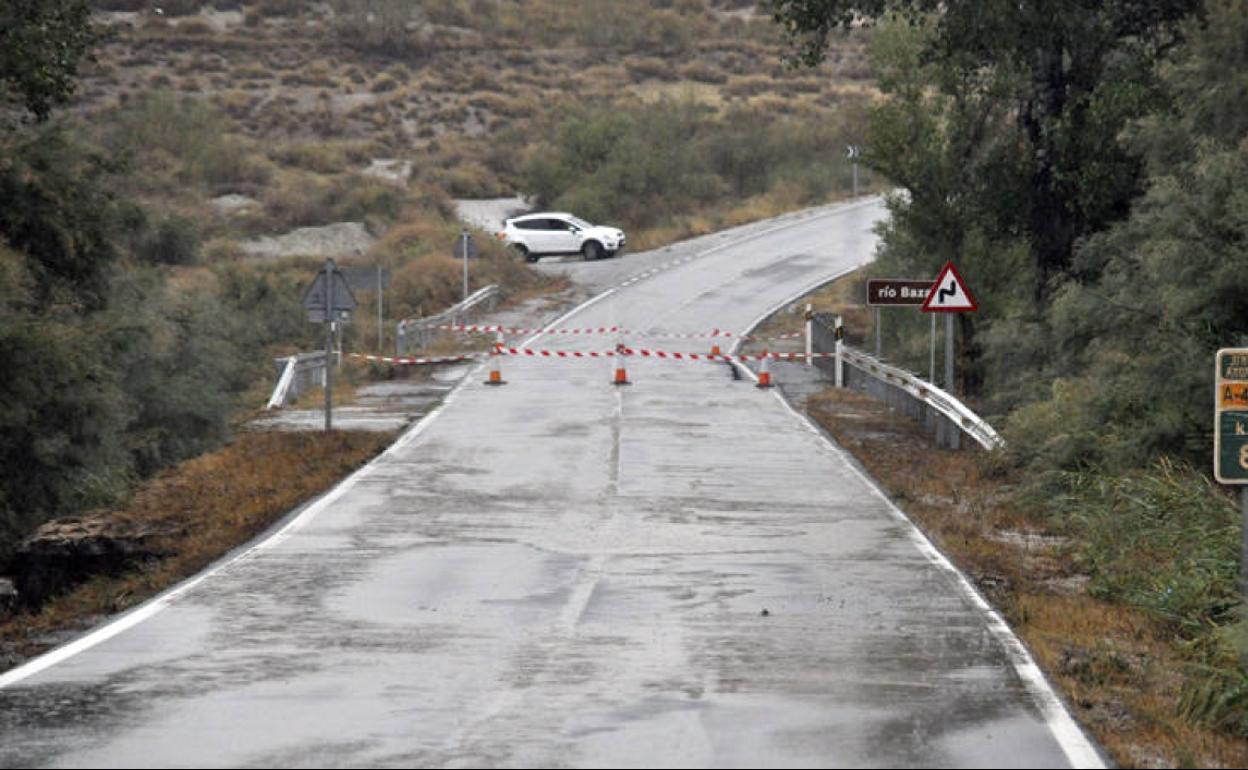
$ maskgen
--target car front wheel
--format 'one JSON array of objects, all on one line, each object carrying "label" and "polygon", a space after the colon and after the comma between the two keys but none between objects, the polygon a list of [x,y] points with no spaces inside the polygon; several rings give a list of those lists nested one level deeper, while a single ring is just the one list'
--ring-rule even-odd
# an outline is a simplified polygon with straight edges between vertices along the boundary
[{"label": "car front wheel", "polygon": [[589,241],[584,244],[582,248],[582,253],[585,260],[596,260],[602,258],[604,251],[602,245],[596,241]]}]

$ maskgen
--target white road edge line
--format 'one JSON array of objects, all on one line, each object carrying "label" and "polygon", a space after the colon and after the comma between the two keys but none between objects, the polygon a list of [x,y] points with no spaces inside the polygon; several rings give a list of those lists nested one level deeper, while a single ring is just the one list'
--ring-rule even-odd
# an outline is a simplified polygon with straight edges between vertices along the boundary
[{"label": "white road edge line", "polygon": [[[1102,769],[1108,767],[1101,753],[1070,714],[1064,702],[1054,689],[1025,646],[1001,616],[966,577],[932,542],[925,534],[892,500],[878,483],[861,469],[856,459],[833,441],[808,416],[798,412],[779,390],[773,390],[772,396],[827,447],[843,459],[851,470],[885,503],[891,515],[906,526],[912,541],[921,553],[937,566],[955,577],[957,584],[972,602],[987,618],[989,631],[1003,646],[1009,659],[1055,739],[1073,767]],[[811,285],[757,318],[741,335],[747,335],[779,309],[867,264],[863,263]],[[741,365],[748,376],[756,382],[759,377],[747,366]],[[741,343],[739,338],[729,350],[734,355]]]}]

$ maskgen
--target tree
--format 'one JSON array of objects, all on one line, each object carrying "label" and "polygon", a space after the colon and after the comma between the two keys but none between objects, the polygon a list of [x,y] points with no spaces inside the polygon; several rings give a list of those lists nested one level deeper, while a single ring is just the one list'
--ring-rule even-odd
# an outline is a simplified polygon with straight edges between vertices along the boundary
[{"label": "tree", "polygon": [[41,121],[46,119],[54,105],[65,102],[73,93],[76,85],[78,66],[101,38],[101,32],[92,24],[89,0],[6,0],[0,7],[0,105],[25,111]]},{"label": "tree", "polygon": [[1241,182],[1248,173],[1248,100],[1228,98],[1248,93],[1248,18],[1244,0],[1209,0],[1207,25],[1192,30],[1190,41],[1162,72],[1174,102],[1169,108],[1133,126],[1130,140],[1146,159],[1150,173],[1146,193],[1134,203],[1130,217],[1083,241],[1075,252],[1076,272],[1096,274],[1096,281],[1068,280],[1058,289],[1048,315],[1056,349],[1073,362],[1068,372],[1082,384],[1017,416],[1018,422],[1070,408],[1084,416],[1053,435],[1096,434],[1096,443],[1082,452],[1060,452],[1068,465],[1078,461],[1114,468],[1140,467],[1159,454],[1179,455],[1204,467],[1212,447],[1212,360],[1217,348],[1248,345],[1248,197]]},{"label": "tree", "polygon": [[70,306],[87,311],[101,309],[105,303],[109,267],[119,257],[115,242],[120,215],[114,183],[120,166],[77,141],[53,121],[0,139],[0,239],[27,255],[34,286],[33,299],[37,306]]},{"label": "tree", "polygon": [[[912,24],[931,28],[920,62],[931,69],[931,87],[950,98],[994,103],[1011,116],[1010,136],[994,132],[968,137],[978,143],[969,149],[990,151],[983,166],[995,188],[976,202],[976,216],[1002,234],[1019,233],[1027,239],[1035,268],[1034,289],[1037,300],[1047,301],[1056,285],[1069,271],[1076,241],[1124,216],[1140,188],[1141,164],[1118,138],[1125,127],[1156,104],[1155,64],[1163,53],[1180,40],[1180,22],[1198,10],[1199,0],[947,0],[769,0],[773,15],[790,37],[796,61],[811,65],[821,62],[834,32],[896,13]],[[882,172],[905,163],[904,159],[877,149],[871,155]],[[964,152],[961,141],[949,145]],[[939,123],[939,131],[955,124]]]}]

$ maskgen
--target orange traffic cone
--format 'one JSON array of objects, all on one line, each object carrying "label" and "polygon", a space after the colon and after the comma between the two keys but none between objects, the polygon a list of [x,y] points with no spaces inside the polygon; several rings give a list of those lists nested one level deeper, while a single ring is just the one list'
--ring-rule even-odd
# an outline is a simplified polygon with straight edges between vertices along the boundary
[{"label": "orange traffic cone", "polygon": [[772,387],[771,375],[769,368],[769,363],[770,357],[765,351],[762,355],[762,361],[759,373],[758,381],[756,387],[761,388],[768,388]]},{"label": "orange traffic cone", "polygon": [[483,384],[493,386],[500,386],[506,384],[501,375],[501,360],[502,356],[501,351],[503,344],[502,334],[499,332],[495,346],[495,350],[491,352],[491,368],[488,379]]},{"label": "orange traffic cone", "polygon": [[722,355],[720,346],[717,344],[712,344],[710,352],[710,355],[714,356],[718,356]]},{"label": "orange traffic cone", "polygon": [[631,384],[627,377],[624,361],[625,349],[623,343],[618,343],[616,349],[614,377],[612,384],[618,386]]}]

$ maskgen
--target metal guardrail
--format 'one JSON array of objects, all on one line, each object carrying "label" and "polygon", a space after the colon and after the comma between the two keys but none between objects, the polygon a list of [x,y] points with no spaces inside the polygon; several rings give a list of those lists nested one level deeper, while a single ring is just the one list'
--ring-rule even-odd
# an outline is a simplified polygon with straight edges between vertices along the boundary
[{"label": "metal guardrail", "polygon": [[289,357],[274,358],[274,362],[278,373],[278,382],[267,405],[268,409],[281,408],[298,398],[301,393],[312,385],[324,386],[326,370],[326,354],[322,352],[297,354]]},{"label": "metal guardrail", "polygon": [[[842,380],[845,387],[867,393],[919,421],[934,433],[939,445],[957,449],[961,447],[961,437],[964,433],[988,450],[1004,447],[1004,441],[990,425],[957,398],[910,372],[885,363],[863,352],[841,343]],[[834,352],[836,348],[835,334],[827,314],[815,314],[812,324],[812,347],[815,352]],[[817,360],[816,365],[823,369],[834,369],[838,364],[835,358]]]},{"label": "metal guardrail", "polygon": [[489,285],[475,292],[463,301],[450,308],[435,315],[421,318],[400,320],[396,326],[396,355],[405,356],[414,341],[421,346],[427,345],[437,326],[452,323],[461,322],[471,312],[484,305],[487,310],[493,308],[502,294],[499,285]]}]

